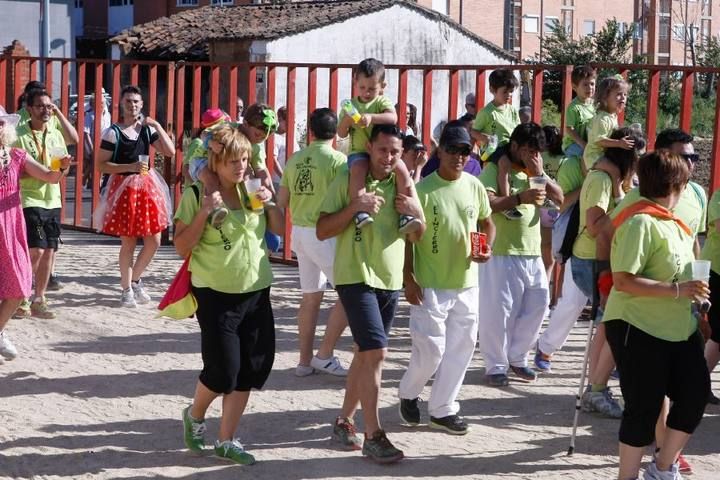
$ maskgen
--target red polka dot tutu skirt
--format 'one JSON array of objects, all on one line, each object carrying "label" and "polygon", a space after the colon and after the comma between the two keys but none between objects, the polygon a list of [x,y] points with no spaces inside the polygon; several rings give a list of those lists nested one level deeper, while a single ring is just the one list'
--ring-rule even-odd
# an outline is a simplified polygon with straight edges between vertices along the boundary
[{"label": "red polka dot tutu skirt", "polygon": [[170,225],[172,220],[170,193],[167,185],[162,178],[154,170],[150,170],[146,175],[134,174],[126,176],[120,175],[111,175],[99,206],[94,215],[94,220],[100,231],[114,236],[141,237],[153,235],[162,231]]}]

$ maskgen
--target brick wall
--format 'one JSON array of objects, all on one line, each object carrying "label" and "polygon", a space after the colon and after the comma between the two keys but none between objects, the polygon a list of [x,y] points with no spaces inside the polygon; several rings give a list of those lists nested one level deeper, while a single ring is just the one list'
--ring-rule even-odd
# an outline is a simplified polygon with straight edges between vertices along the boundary
[{"label": "brick wall", "polygon": [[[21,91],[30,80],[30,66],[28,60],[16,62],[7,62],[6,88],[7,104],[4,106],[7,112],[15,112],[17,105],[17,97],[15,94],[16,88],[16,72],[17,74],[17,89]],[[20,41],[16,40],[2,51],[2,56],[6,58],[30,56],[30,53]]]}]

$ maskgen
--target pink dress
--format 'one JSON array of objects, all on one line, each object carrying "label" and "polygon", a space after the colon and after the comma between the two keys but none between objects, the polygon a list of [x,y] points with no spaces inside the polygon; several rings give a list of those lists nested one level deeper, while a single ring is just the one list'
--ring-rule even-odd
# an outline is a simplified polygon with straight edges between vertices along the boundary
[{"label": "pink dress", "polygon": [[0,300],[11,298],[28,298],[31,289],[32,269],[27,244],[26,229],[20,193],[20,177],[26,161],[27,154],[23,149],[12,148],[10,152],[10,164],[4,168],[0,167]]}]

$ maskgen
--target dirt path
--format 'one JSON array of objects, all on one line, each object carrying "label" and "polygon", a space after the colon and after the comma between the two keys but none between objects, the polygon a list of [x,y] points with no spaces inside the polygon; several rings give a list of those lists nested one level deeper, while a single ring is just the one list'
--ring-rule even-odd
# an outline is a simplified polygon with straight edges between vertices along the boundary
[{"label": "dirt path", "polygon": [[[461,394],[462,413],[473,428],[466,437],[453,437],[424,427],[410,430],[399,425],[396,400],[397,387],[409,357],[408,306],[399,309],[384,375],[381,416],[390,437],[409,457],[393,467],[375,466],[354,453],[338,451],[330,446],[330,424],[342,400],[343,381],[323,374],[300,379],[292,375],[297,356],[295,317],[299,296],[294,268],[276,266],[273,303],[277,326],[277,353],[274,370],[264,391],[254,394],[238,433],[259,462],[250,468],[223,464],[211,457],[196,458],[187,454],[182,447],[180,412],[189,402],[200,364],[198,327],[194,321],[154,320],[154,306],[132,310],[118,308],[117,241],[99,236],[69,232],[56,268],[66,287],[49,298],[60,314],[56,321],[32,319],[11,322],[8,329],[20,352],[20,358],[0,366],[0,479],[158,478],[209,479],[455,478],[556,479],[613,478],[615,474],[617,421],[582,415],[576,455],[566,456],[586,323],[580,323],[563,352],[555,357],[554,372],[531,385],[513,381],[509,389],[492,389],[482,385],[483,365],[477,353]],[[720,479],[720,407],[711,407],[686,452],[696,472],[692,479]],[[145,280],[157,301],[180,263],[172,249],[163,247]],[[211,407],[208,438],[215,438],[218,427],[219,404]],[[350,336],[343,336],[337,353],[345,364],[349,363]],[[714,392],[720,392],[720,374],[714,374]]]}]

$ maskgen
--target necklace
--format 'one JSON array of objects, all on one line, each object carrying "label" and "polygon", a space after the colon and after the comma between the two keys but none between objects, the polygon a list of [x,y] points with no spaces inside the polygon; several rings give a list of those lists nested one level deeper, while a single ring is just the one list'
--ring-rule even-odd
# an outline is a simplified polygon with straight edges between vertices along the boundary
[{"label": "necklace", "polygon": [[10,165],[11,159],[7,147],[2,146],[0,150],[0,187],[4,188],[7,185],[10,171]]}]

